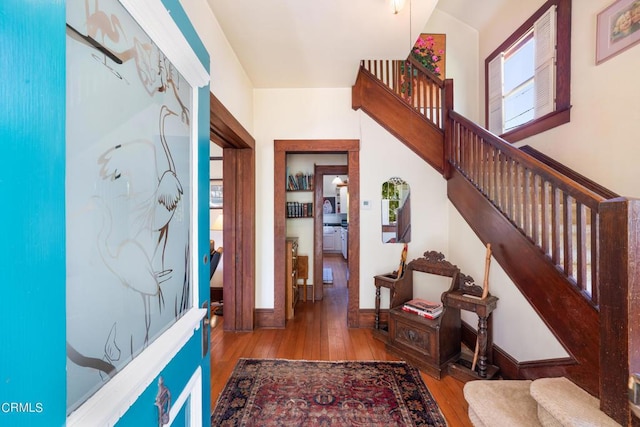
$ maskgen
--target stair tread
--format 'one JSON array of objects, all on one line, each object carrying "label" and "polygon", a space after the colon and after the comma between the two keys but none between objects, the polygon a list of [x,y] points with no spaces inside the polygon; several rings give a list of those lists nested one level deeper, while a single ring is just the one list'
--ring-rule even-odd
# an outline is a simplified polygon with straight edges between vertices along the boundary
[{"label": "stair tread", "polygon": [[511,425],[509,426],[536,427],[540,426],[537,415],[537,404],[530,394],[531,380],[511,380],[507,381],[497,380],[479,380],[466,383],[463,390],[464,396],[469,405],[470,412],[486,426]]},{"label": "stair tread", "polygon": [[615,427],[620,425],[599,409],[599,400],[566,378],[559,378],[546,378],[538,379],[532,382],[530,392],[535,401],[556,420],[563,426],[582,426],[589,425],[607,427]]}]

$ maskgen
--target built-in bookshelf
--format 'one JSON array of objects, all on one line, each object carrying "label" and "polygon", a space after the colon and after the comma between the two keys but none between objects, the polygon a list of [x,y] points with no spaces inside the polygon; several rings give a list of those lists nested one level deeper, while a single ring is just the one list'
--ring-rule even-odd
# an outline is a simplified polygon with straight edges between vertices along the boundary
[{"label": "built-in bookshelf", "polygon": [[287,218],[313,218],[313,203],[305,200],[311,199],[311,197],[295,197],[294,201],[288,196],[292,193],[307,193],[312,196],[313,188],[313,174],[306,174],[299,172],[294,175],[289,174],[287,178],[287,193],[286,212]]},{"label": "built-in bookshelf", "polygon": [[287,205],[286,210],[287,214],[287,218],[313,218],[313,202],[299,202],[287,201]]},{"label": "built-in bookshelf", "polygon": [[287,180],[287,191],[312,191],[314,186],[314,178],[313,174],[306,174],[299,172],[294,175],[289,174]]}]

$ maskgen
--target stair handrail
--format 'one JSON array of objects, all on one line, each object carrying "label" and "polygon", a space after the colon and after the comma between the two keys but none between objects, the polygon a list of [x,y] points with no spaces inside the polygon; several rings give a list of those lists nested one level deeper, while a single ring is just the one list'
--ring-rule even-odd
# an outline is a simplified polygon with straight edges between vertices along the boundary
[{"label": "stair handrail", "polygon": [[454,111],[449,112],[452,123],[458,122],[474,132],[489,144],[495,147],[511,157],[516,158],[523,164],[527,165],[531,169],[546,175],[557,182],[559,187],[575,198],[579,198],[585,205],[597,210],[599,203],[607,199],[596,192],[572,180],[568,179],[562,174],[540,161],[529,155],[524,153],[505,140],[483,128],[465,117]]},{"label": "stair handrail", "polygon": [[583,294],[597,308],[599,296],[598,284],[599,234],[598,225],[600,205],[606,198],[567,177],[454,111],[448,111],[449,120],[445,153],[448,163],[481,191],[485,197],[523,233],[550,258],[563,273]]}]

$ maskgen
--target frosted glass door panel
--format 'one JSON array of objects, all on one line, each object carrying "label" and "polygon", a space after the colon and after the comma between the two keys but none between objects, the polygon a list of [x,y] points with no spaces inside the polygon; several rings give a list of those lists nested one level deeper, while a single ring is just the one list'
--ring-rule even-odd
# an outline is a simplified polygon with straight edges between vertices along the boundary
[{"label": "frosted glass door panel", "polygon": [[191,133],[192,89],[164,55],[116,0],[67,1],[67,167],[66,186],[67,268],[67,408],[70,413],[117,373],[191,307],[190,239],[191,173]]}]

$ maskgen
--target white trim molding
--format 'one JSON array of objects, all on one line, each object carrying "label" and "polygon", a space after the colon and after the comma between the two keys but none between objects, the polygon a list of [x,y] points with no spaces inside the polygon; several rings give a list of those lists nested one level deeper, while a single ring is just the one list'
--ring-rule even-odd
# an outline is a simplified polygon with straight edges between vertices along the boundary
[{"label": "white trim molding", "polygon": [[169,413],[170,417],[168,425],[172,425],[174,421],[187,400],[189,397],[189,408],[188,417],[190,426],[199,426],[202,421],[202,371],[200,365],[198,367],[172,406]]},{"label": "white trim molding", "polygon": [[209,74],[198,58],[186,39],[160,0],[119,0],[135,20],[164,54],[170,59],[172,63],[187,81],[194,87],[204,87],[209,81]]}]

